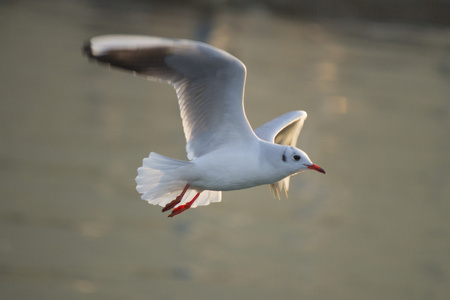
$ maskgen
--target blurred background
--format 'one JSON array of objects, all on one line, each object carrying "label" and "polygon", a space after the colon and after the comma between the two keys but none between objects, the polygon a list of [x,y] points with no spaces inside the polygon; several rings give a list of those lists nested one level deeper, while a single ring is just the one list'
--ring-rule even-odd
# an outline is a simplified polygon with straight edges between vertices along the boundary
[{"label": "blurred background", "polygon": [[[450,137],[450,1],[438,0],[418,1],[332,0],[310,1],[94,1],[21,0],[0,2],[0,177],[0,299],[443,299],[450,299]],[[170,220],[159,208],[142,201],[135,188],[136,169],[151,150],[178,159],[186,159],[184,138],[175,93],[170,87],[91,63],[80,53],[83,42],[93,36],[113,33],[150,35],[201,40],[223,48],[239,58],[247,65],[246,112],[254,128],[290,110],[303,109],[309,114],[298,143],[328,175],[308,171],[292,178],[289,199],[275,200],[266,186],[224,193],[222,203],[192,209]]]}]

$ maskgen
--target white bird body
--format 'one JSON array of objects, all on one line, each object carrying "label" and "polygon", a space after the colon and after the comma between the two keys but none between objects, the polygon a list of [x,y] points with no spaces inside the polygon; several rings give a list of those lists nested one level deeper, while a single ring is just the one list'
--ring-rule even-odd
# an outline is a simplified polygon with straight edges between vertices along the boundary
[{"label": "white bird body", "polygon": [[[281,153],[275,157],[281,158],[282,152],[281,146],[267,143],[261,140],[256,140],[250,145],[241,145],[244,147],[227,147],[213,151],[192,161],[192,165],[187,167],[188,171],[185,177],[190,184],[191,187],[200,190],[209,190],[222,191],[243,189],[264,184],[269,184],[282,179],[291,174],[286,168],[277,168],[277,164],[271,162],[271,160],[265,159],[267,153]],[[246,149],[246,151],[241,151],[241,149]]]},{"label": "white bird body", "polygon": [[84,47],[84,53],[100,62],[135,72],[150,79],[171,83],[176,90],[187,144],[186,148],[189,161],[175,160],[152,152],[149,157],[144,159],[142,167],[138,168],[137,190],[142,194],[142,198],[152,204],[158,204],[164,207],[163,212],[173,208],[170,217],[180,213],[189,208],[221,201],[221,191],[242,189],[269,183],[274,194],[280,196],[280,191],[284,189],[287,195],[290,176],[310,168],[325,173],[323,169],[312,163],[306,153],[295,147],[300,131],[307,116],[305,111],[294,111],[281,116],[253,131],[245,115],[243,103],[246,69],[241,61],[224,51],[199,42],[140,36],[112,36],[94,37]]}]

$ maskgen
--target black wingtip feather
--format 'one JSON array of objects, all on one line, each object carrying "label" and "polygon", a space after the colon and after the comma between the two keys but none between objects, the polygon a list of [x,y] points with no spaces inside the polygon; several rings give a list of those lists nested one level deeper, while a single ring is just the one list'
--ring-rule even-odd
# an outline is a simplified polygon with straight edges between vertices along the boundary
[{"label": "black wingtip feather", "polygon": [[104,51],[100,53],[94,53],[93,46],[91,40],[87,40],[82,47],[82,52],[89,60],[126,70],[135,72],[139,74],[154,76],[155,75],[168,76],[169,73],[174,73],[175,71],[165,63],[165,59],[172,54],[172,48],[165,46],[157,46],[148,48],[122,49],[118,46],[115,48],[111,47],[108,51]]},{"label": "black wingtip feather", "polygon": [[91,42],[90,41],[86,41],[83,46],[82,49],[83,54],[87,56],[88,58],[93,59],[95,58],[92,52]]}]

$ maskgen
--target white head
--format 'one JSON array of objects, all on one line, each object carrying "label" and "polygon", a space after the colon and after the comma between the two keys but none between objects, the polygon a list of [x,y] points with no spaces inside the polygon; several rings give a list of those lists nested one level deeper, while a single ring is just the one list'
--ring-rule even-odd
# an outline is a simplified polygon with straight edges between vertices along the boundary
[{"label": "white head", "polygon": [[315,170],[322,173],[326,173],[324,169],[320,167],[313,163],[305,152],[297,148],[290,146],[281,146],[277,152],[278,156],[274,158],[279,161],[275,164],[290,174],[287,175],[292,175],[303,171],[308,169]]}]

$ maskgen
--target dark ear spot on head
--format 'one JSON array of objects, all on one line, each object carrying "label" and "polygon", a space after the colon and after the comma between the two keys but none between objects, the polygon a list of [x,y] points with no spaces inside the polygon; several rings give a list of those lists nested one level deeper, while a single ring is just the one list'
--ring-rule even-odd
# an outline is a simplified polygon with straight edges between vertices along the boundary
[{"label": "dark ear spot on head", "polygon": [[282,159],[285,163],[286,161],[286,157],[284,153],[282,156]]}]

